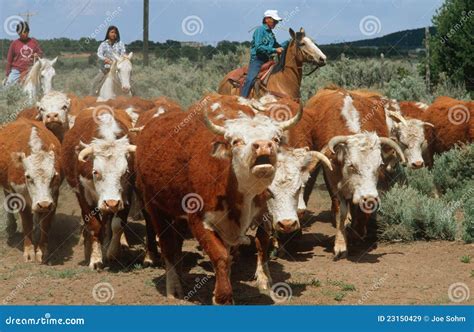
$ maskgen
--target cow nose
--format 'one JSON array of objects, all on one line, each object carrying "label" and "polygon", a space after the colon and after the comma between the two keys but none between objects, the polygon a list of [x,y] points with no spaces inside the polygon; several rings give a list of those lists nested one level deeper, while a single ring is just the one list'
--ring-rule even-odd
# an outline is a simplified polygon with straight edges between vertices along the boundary
[{"label": "cow nose", "polygon": [[424,162],[422,161],[417,161],[415,162],[414,162],[411,164],[412,168],[417,169],[422,168],[424,166]]},{"label": "cow nose", "polygon": [[51,201],[41,201],[37,203],[37,205],[39,209],[44,211],[45,210],[51,210],[52,206],[53,206],[53,202]]},{"label": "cow nose", "polygon": [[257,155],[269,155],[273,153],[273,146],[271,141],[261,140],[263,141],[258,141],[254,142],[252,146],[253,148],[257,153]]},{"label": "cow nose", "polygon": [[59,119],[59,114],[57,113],[50,113],[46,115],[47,120],[51,122],[54,121],[58,121]]},{"label": "cow nose", "polygon": [[298,222],[295,220],[288,219],[284,220],[277,222],[278,229],[277,230],[282,232],[285,233],[289,233],[297,230],[298,228]]},{"label": "cow nose", "polygon": [[117,212],[119,208],[119,206],[120,200],[104,200],[104,204],[106,208],[113,212]]},{"label": "cow nose", "polygon": [[125,92],[129,92],[130,91],[130,87],[126,86],[122,87],[122,90]]}]

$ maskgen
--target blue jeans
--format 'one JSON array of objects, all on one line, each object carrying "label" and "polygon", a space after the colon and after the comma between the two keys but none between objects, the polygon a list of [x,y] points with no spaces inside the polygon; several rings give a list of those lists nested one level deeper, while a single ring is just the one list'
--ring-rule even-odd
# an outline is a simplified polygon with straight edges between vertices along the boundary
[{"label": "blue jeans", "polygon": [[266,61],[262,60],[258,58],[251,58],[250,61],[248,68],[247,76],[244,85],[241,90],[241,96],[247,98],[249,98],[248,97],[262,66]]},{"label": "blue jeans", "polygon": [[20,75],[20,71],[16,69],[11,69],[10,73],[6,81],[5,86],[7,87],[14,84],[19,81]]}]

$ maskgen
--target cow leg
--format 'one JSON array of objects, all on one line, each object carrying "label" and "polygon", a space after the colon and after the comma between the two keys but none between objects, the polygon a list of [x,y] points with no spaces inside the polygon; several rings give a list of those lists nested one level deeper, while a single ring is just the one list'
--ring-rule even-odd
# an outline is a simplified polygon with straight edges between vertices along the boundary
[{"label": "cow leg", "polygon": [[347,257],[347,239],[345,225],[349,216],[349,208],[348,203],[343,197],[340,201],[340,212],[337,216],[336,221],[336,232],[334,248],[334,260]]},{"label": "cow leg", "polygon": [[260,225],[257,230],[255,241],[256,246],[257,250],[257,263],[256,276],[258,288],[262,291],[270,289],[272,284],[272,280],[268,266],[269,257],[269,253],[268,253],[271,240],[270,239],[270,234]]},{"label": "cow leg", "polygon": [[78,193],[77,196],[85,226],[84,233],[84,243],[85,247],[86,261],[89,261],[89,267],[94,270],[96,269],[100,269],[103,265],[101,242],[101,233],[103,229],[101,221],[98,216],[99,212],[95,209],[90,207],[83,197],[82,193]]},{"label": "cow leg", "polygon": [[213,300],[213,304],[233,304],[233,299],[232,288],[229,276],[231,261],[230,253],[225,245],[215,232],[205,228],[203,222],[198,216],[190,215],[189,218],[189,226],[194,236],[198,241],[200,245],[209,257],[213,265],[215,271],[216,277]]},{"label": "cow leg", "polygon": [[304,188],[304,193],[303,197],[306,204],[308,207],[308,202],[311,194],[312,192],[317,179],[317,177],[319,173],[320,167],[316,167],[310,174],[310,176]]},{"label": "cow leg", "polygon": [[144,208],[142,211],[146,224],[146,252],[145,257],[143,263],[144,266],[152,266],[157,265],[159,260],[159,256],[157,248],[158,245],[156,239],[156,234],[151,221],[150,216]]},{"label": "cow leg", "polygon": [[120,211],[112,218],[111,223],[111,227],[112,235],[111,239],[110,244],[107,251],[107,257],[110,261],[110,259],[118,259],[120,256],[122,245],[127,248],[129,247],[128,243],[125,237],[124,228],[126,224],[130,208],[130,204],[125,204],[124,208]]},{"label": "cow leg", "polygon": [[331,218],[333,226],[336,227],[336,222],[335,222],[340,211],[340,205],[339,198],[338,198],[336,190],[333,190],[337,187],[331,183],[331,180],[327,173],[326,169],[323,173],[324,180],[329,194],[331,199],[331,212],[332,218]]},{"label": "cow leg", "polygon": [[184,293],[182,287],[177,267],[181,254],[181,248],[178,244],[177,237],[179,235],[172,224],[173,219],[165,214],[165,213],[149,205],[146,208],[155,227],[155,231],[159,239],[159,243],[164,261],[165,261],[166,275],[166,287],[167,297],[171,299],[184,297]]},{"label": "cow leg", "polygon": [[35,252],[32,238],[33,236],[33,216],[29,207],[25,207],[22,211],[19,212],[21,219],[23,231],[24,239],[24,251],[23,255],[25,262],[31,262],[35,260]]},{"label": "cow leg", "polygon": [[55,214],[55,210],[46,213],[48,214],[43,214],[39,216],[40,220],[39,226],[40,228],[40,237],[37,249],[36,250],[36,262],[41,263],[46,263],[48,258],[48,237],[52,222]]},{"label": "cow leg", "polygon": [[[8,212],[6,212],[7,217],[7,221],[6,230],[8,237],[11,237],[16,233],[17,229],[17,224],[16,219],[14,213]],[[9,194],[5,189],[4,192],[5,199]]]}]

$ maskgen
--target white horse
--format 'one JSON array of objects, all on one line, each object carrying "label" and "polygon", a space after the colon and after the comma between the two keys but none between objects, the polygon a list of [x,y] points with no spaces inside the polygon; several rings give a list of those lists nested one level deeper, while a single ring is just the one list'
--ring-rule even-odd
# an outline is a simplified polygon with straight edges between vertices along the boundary
[{"label": "white horse", "polygon": [[130,78],[132,70],[132,66],[131,59],[133,55],[133,52],[131,52],[127,55],[118,56],[114,53],[114,60],[106,77],[100,89],[99,94],[97,101],[106,101],[114,98],[120,95],[126,95],[131,96]]},{"label": "white horse", "polygon": [[57,60],[57,57],[51,60],[44,58],[39,58],[30,69],[27,74],[22,84],[23,91],[28,94],[29,102],[32,103],[38,100],[40,94],[40,90],[42,90],[43,94],[46,94],[52,90],[52,80],[56,73],[54,67],[53,67]]}]

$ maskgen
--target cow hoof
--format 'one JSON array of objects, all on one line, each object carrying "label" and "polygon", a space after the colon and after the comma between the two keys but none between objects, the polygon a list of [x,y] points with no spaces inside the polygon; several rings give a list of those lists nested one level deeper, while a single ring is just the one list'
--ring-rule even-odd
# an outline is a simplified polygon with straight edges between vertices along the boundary
[{"label": "cow hoof", "polygon": [[35,259],[35,254],[33,246],[29,246],[24,249],[23,257],[25,262],[33,262]]},{"label": "cow hoof", "polygon": [[89,268],[92,270],[101,270],[103,268],[103,264],[102,259],[92,259],[91,257],[91,260],[89,264]]},{"label": "cow hoof", "polygon": [[173,280],[175,281],[167,282],[167,298],[170,299],[180,299],[184,298],[184,295],[181,283],[177,280]]},{"label": "cow hoof", "polygon": [[262,292],[266,292],[271,289],[272,283],[272,282],[270,279],[266,278],[257,278],[257,285],[258,289]]},{"label": "cow hoof", "polygon": [[213,305],[234,305],[235,303],[232,297],[230,299],[216,300],[218,299],[214,296],[213,295],[212,300]]},{"label": "cow hoof", "polygon": [[336,261],[340,259],[344,259],[347,258],[347,250],[343,250],[345,251],[335,251],[334,257],[333,260]]},{"label": "cow hoof", "polygon": [[146,267],[157,266],[159,262],[159,257],[158,253],[147,251],[143,261],[143,266]]}]

